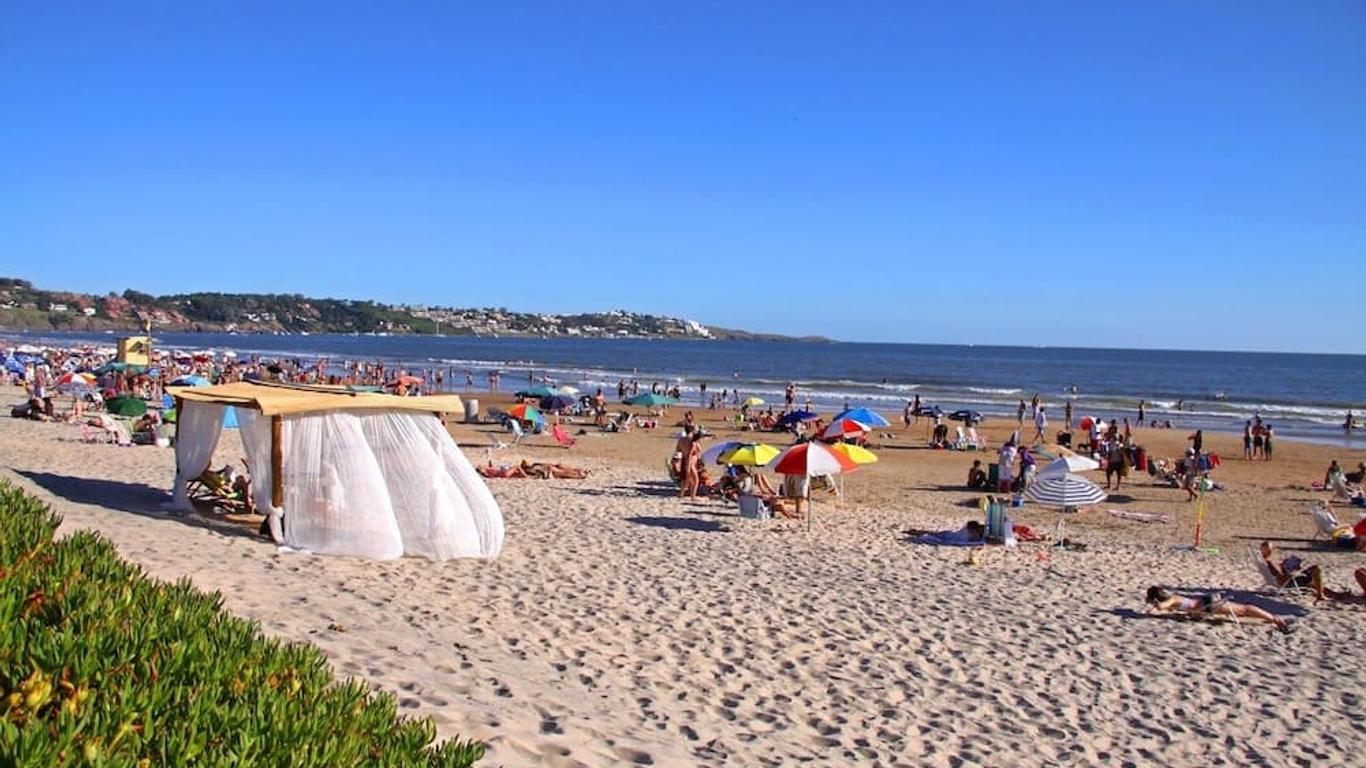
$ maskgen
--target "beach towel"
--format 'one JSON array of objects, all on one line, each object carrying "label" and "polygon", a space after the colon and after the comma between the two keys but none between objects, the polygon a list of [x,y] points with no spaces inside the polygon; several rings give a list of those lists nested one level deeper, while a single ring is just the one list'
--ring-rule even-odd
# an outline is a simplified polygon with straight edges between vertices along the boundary
[{"label": "beach towel", "polygon": [[1112,509],[1108,512],[1113,517],[1147,523],[1168,522],[1172,519],[1170,515],[1162,513]]}]

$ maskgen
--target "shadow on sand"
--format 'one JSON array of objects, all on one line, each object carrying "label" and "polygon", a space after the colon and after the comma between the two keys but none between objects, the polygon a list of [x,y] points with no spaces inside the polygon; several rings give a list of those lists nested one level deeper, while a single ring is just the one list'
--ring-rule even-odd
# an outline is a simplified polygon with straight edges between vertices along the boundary
[{"label": "shadow on sand", "polygon": [[53,495],[73,503],[95,505],[152,519],[173,521],[188,526],[207,529],[224,535],[258,539],[254,525],[200,512],[182,514],[166,508],[171,499],[165,491],[145,484],[63,475],[41,472],[16,470],[17,474],[25,477]]},{"label": "shadow on sand", "polygon": [[635,524],[662,528],[670,530],[683,530],[701,532],[726,532],[731,529],[718,521],[692,518],[650,516],[648,517],[636,517],[626,518],[626,521]]}]

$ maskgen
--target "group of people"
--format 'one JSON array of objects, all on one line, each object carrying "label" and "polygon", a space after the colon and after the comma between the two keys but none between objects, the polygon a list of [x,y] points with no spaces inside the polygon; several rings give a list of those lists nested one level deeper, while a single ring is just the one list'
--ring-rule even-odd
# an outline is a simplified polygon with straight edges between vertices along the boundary
[{"label": "group of people", "polygon": [[1272,460],[1274,449],[1274,430],[1271,424],[1263,422],[1262,417],[1258,414],[1245,422],[1242,437],[1244,460]]}]

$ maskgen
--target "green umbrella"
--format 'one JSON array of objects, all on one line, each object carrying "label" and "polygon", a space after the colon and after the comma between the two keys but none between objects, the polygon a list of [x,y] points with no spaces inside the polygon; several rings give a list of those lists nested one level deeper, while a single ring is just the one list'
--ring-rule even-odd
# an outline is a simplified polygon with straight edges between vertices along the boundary
[{"label": "green umbrella", "polygon": [[627,398],[624,402],[629,405],[644,406],[659,406],[676,405],[680,402],[674,398],[662,395],[651,393],[643,393],[641,394]]},{"label": "green umbrella", "polygon": [[106,408],[109,413],[120,416],[131,417],[142,416],[147,410],[146,403],[139,398],[128,396],[117,396],[106,401]]}]

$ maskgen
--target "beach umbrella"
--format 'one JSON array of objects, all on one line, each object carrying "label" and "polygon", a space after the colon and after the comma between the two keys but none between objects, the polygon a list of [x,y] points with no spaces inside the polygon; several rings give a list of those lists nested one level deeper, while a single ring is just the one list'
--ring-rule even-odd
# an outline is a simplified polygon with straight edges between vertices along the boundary
[{"label": "beach umbrella", "polygon": [[13,357],[4,360],[4,367],[7,372],[16,374],[22,377],[26,374],[26,367],[17,359]]},{"label": "beach umbrella", "polygon": [[774,459],[781,451],[777,448],[771,445],[760,443],[745,443],[734,447],[719,457],[719,463],[735,466],[764,466]]},{"label": "beach umbrella", "polygon": [[31,355],[41,354],[42,350],[34,345],[28,344],[24,344],[15,348],[15,352]]},{"label": "beach umbrella", "polygon": [[814,412],[806,410],[796,410],[783,415],[777,422],[779,426],[785,427],[789,427],[797,423],[801,423],[813,421],[819,418],[818,414]]},{"label": "beach umbrella", "polygon": [[[857,468],[857,464],[853,461],[822,443],[816,442],[802,442],[789,447],[771,461],[767,467],[780,474],[810,477],[816,476],[840,474]],[[807,516],[807,528],[810,529],[811,519],[809,481],[806,486]]]},{"label": "beach umbrella", "polygon": [[773,459],[769,464],[769,468],[780,474],[813,476],[831,474],[837,474],[856,468],[856,463],[821,443],[813,442],[803,442],[789,447]]},{"label": "beach umbrella", "polygon": [[515,396],[526,398],[538,398],[551,397],[562,393],[553,388],[543,384],[538,384],[523,390],[516,391]]},{"label": "beach umbrella", "polygon": [[841,418],[834,421],[822,431],[821,437],[828,440],[860,435],[869,431],[869,425],[847,418]]},{"label": "beach umbrella", "polygon": [[1048,475],[1039,477],[1026,488],[1024,495],[1027,499],[1046,506],[1058,507],[1065,510],[1098,504],[1107,498],[1108,493],[1087,479],[1070,473]]},{"label": "beach umbrella", "polygon": [[507,411],[509,416],[520,421],[543,422],[545,417],[533,406],[524,403],[515,405]]},{"label": "beach umbrella", "polygon": [[890,426],[890,422],[885,418],[876,412],[865,407],[859,407],[846,410],[834,416],[833,421],[838,421],[842,419],[849,419],[871,427],[886,427]]},{"label": "beach umbrella", "polygon": [[758,397],[750,396],[741,401],[740,405],[743,407],[753,407],[765,404],[764,400]]},{"label": "beach umbrella", "polygon": [[141,399],[130,396],[117,396],[106,401],[106,410],[112,414],[128,417],[142,416],[147,410],[147,406]]},{"label": "beach umbrella", "polygon": [[1080,430],[1089,430],[1095,423],[1095,419],[1091,416],[1084,416],[1080,419],[1079,426]]},{"label": "beach umbrella", "polygon": [[1048,464],[1039,473],[1040,477],[1063,474],[1075,472],[1095,470],[1100,468],[1099,463],[1090,458],[1076,454],[1068,454],[1059,457]]},{"label": "beach umbrella", "polygon": [[832,451],[842,455],[857,465],[876,463],[879,459],[874,453],[861,446],[849,443],[836,443],[829,446]]},{"label": "beach umbrella", "polygon": [[566,394],[558,394],[551,396],[541,397],[540,406],[543,410],[549,410],[566,409],[572,407],[575,402],[575,398]]},{"label": "beach umbrella", "polygon": [[95,388],[96,380],[94,376],[88,373],[68,372],[57,379],[57,389],[61,392],[69,394],[78,394]]},{"label": "beach umbrella", "polygon": [[573,386],[563,385],[558,388],[559,392],[563,394],[570,395],[577,395],[581,393],[579,389]]},{"label": "beach umbrella", "polygon": [[206,387],[211,386],[211,382],[205,377],[198,375],[184,375],[178,377],[170,382],[170,386]]},{"label": "beach umbrella", "polygon": [[627,398],[624,402],[629,405],[642,406],[659,406],[676,405],[679,401],[676,399],[668,396],[651,393],[643,393]]},{"label": "beach umbrella", "polygon": [[726,441],[709,446],[701,455],[701,460],[703,464],[721,464],[720,457],[727,452],[735,448],[746,444],[740,441]]}]

